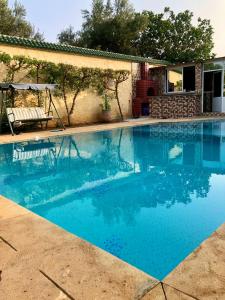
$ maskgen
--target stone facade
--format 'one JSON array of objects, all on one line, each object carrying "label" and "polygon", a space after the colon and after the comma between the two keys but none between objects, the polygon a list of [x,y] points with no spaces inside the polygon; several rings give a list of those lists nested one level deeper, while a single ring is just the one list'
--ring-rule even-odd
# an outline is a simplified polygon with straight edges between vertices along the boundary
[{"label": "stone facade", "polygon": [[194,94],[190,95],[181,94],[177,94],[175,95],[166,95],[155,97],[151,97],[150,102],[150,109],[151,117],[156,118],[164,119],[171,118],[177,118],[192,117],[200,115],[201,111],[201,96],[199,95]]},{"label": "stone facade", "polygon": [[159,83],[159,92],[157,97],[151,97],[149,102],[150,106],[150,116],[153,118],[167,119],[168,118],[179,118],[199,116],[202,110],[202,99],[201,95],[202,89],[202,64],[195,64],[195,92],[185,93],[166,93],[166,82],[165,77],[166,71],[165,67],[156,68],[151,70],[151,73],[153,80],[157,80]]}]

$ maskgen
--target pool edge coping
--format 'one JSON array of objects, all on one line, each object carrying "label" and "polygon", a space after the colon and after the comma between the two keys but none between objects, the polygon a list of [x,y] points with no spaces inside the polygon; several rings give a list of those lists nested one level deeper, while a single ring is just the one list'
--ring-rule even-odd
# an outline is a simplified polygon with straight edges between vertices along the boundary
[{"label": "pool edge coping", "polygon": [[50,130],[46,130],[22,133],[21,135],[12,136],[11,134],[7,134],[0,135],[0,145],[31,141],[41,140],[48,138],[64,136],[70,136],[75,134],[84,133],[88,133],[108,131],[117,129],[143,126],[165,124],[182,123],[186,123],[206,121],[214,121],[224,120],[225,122],[225,117],[194,117],[192,118],[168,119],[149,119],[149,118],[138,120],[140,119],[128,119],[122,122],[109,123],[105,123],[66,128],[66,130],[53,132]]}]

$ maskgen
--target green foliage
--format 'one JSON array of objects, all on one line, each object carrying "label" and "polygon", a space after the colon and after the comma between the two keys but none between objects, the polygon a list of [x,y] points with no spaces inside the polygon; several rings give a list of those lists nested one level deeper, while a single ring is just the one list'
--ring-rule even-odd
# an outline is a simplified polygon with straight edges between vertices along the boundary
[{"label": "green foliage", "polygon": [[146,57],[152,57],[156,59],[161,59],[173,62],[189,62],[195,60],[204,60],[212,58],[215,55],[212,53],[213,45],[213,29],[209,20],[199,18],[195,24],[193,21],[193,13],[187,10],[176,14],[169,8],[165,8],[163,13],[155,13],[151,11],[144,11],[141,13],[136,13],[128,0],[114,0],[110,1],[98,0],[92,0],[92,11],[82,10],[84,21],[81,30],[76,33],[71,26],[59,35],[59,41],[74,45],[90,48],[116,52],[127,54],[140,55]]},{"label": "green foliage", "polygon": [[78,46],[79,44],[79,37],[77,33],[75,32],[73,27],[72,26],[68,26],[70,27],[66,28],[59,33],[57,37],[60,44],[68,44],[74,46]]},{"label": "green foliage", "polygon": [[92,83],[93,86],[98,93],[98,94],[103,96],[106,95],[112,98],[116,99],[118,106],[121,118],[123,121],[123,116],[122,109],[120,104],[119,91],[119,87],[122,82],[126,81],[129,77],[130,72],[126,70],[116,70],[108,69],[104,70],[100,69],[96,69],[98,70],[95,70],[95,74],[94,79]]},{"label": "green foliage", "polygon": [[[71,122],[70,119],[71,115],[74,113],[75,103],[76,105],[76,100],[79,94],[90,87],[93,75],[93,72],[91,68],[79,68],[71,65],[63,64],[59,64],[56,68],[55,73],[53,74],[57,74],[55,79],[55,83],[58,83],[60,88],[61,93],[63,97],[67,113],[68,118],[68,122],[69,126]],[[68,99],[67,95],[72,92],[73,96],[71,106],[69,107]]]},{"label": "green foliage", "polygon": [[100,104],[101,109],[102,107],[102,111],[110,111],[111,109],[111,105],[110,100],[111,100],[109,96],[106,94],[103,96],[103,100],[102,104]]},{"label": "green foliage", "polygon": [[71,27],[68,29],[61,32],[58,37],[60,43],[65,42],[73,45],[116,52],[128,54],[137,54],[137,50],[135,47],[131,47],[132,42],[138,38],[139,34],[145,27],[146,17],[143,15],[135,12],[132,6],[130,5],[128,0],[121,0],[107,1],[105,5],[104,0],[93,0],[92,5],[92,11],[84,10],[82,11],[84,22],[81,31],[76,33],[73,30],[71,33]]},{"label": "green foliage", "polygon": [[157,59],[162,59],[174,62],[183,62],[198,61],[213,58],[212,50],[214,45],[213,42],[213,29],[209,20],[201,19],[199,18],[196,25],[193,25],[193,13],[187,10],[176,15],[173,11],[166,7],[163,14],[156,14],[150,11],[146,11],[142,13],[148,18],[148,24],[146,28],[142,33],[136,42],[136,46],[139,50],[140,55],[147,57],[153,57]]},{"label": "green foliage", "polygon": [[0,63],[2,63],[5,65],[6,69],[6,75],[4,79],[5,82],[14,82],[16,74],[20,72],[21,70],[26,69],[29,67],[29,59],[24,56],[20,55],[18,55],[10,56],[9,54],[2,52],[0,52]]},{"label": "green foliage", "polygon": [[26,16],[26,11],[23,5],[21,4],[17,1],[15,1],[13,6],[14,7],[10,8],[7,0],[0,0],[0,34],[23,37],[28,38],[34,38],[39,40],[43,40],[43,36],[40,32],[36,31],[29,21],[27,21]]},{"label": "green foliage", "polygon": [[0,63],[7,64],[9,64],[11,61],[11,56],[9,54],[2,52],[0,52]]}]

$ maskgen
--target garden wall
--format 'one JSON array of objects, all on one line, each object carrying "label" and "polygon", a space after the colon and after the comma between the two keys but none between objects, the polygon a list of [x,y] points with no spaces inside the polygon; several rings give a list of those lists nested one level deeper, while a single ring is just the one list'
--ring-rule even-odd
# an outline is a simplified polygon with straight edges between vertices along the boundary
[{"label": "garden wall", "polygon": [[[44,60],[55,63],[59,63],[70,64],[79,67],[86,67],[119,70],[127,70],[131,72],[131,74],[126,82],[122,83],[120,87],[120,98],[122,110],[125,118],[128,118],[132,116],[132,79],[135,75],[134,73],[138,70],[137,65],[139,64],[128,61],[124,61],[92,56],[85,56],[77,54],[45,50],[33,48],[28,48],[20,46],[15,46],[0,44],[0,51],[13,55],[22,55],[41,60]],[[71,119],[73,125],[78,124],[84,124],[98,122],[101,120],[101,107],[100,109],[101,98],[89,89],[88,91],[82,92],[77,99],[75,111]],[[112,104],[112,111],[113,119],[119,119],[119,111],[115,100]],[[60,109],[60,113],[66,120],[66,115],[63,100],[57,100],[57,104]],[[4,71],[3,66],[0,72],[1,81],[3,79]]]}]

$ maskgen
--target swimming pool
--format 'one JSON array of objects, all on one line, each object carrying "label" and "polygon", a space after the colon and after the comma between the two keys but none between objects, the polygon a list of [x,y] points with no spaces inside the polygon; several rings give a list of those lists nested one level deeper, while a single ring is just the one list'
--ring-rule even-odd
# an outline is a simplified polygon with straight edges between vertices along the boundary
[{"label": "swimming pool", "polygon": [[0,193],[52,222],[100,247],[157,278],[162,279],[220,225],[225,221],[225,121],[182,123],[145,126],[91,133],[76,134],[72,136],[57,137],[38,141],[0,145]]}]

